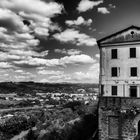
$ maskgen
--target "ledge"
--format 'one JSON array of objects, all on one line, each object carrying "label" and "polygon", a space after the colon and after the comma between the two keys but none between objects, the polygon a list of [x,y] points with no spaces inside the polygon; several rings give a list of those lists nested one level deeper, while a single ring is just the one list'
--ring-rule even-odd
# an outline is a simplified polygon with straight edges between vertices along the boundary
[{"label": "ledge", "polygon": [[140,108],[140,98],[125,97],[99,97],[99,107],[109,108],[107,107],[111,108],[112,107],[117,107],[123,109],[127,109],[133,107],[135,107]]}]

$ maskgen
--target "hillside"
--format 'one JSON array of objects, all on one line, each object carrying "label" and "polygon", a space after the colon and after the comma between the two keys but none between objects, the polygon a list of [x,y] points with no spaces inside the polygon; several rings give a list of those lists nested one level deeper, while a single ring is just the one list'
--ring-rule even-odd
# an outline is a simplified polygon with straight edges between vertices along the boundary
[{"label": "hillside", "polygon": [[14,92],[17,93],[29,93],[46,92],[60,92],[73,93],[77,92],[78,89],[85,89],[86,92],[92,92],[93,90],[93,88],[98,88],[98,84],[85,84],[77,83],[79,84],[63,83],[53,83],[55,84],[49,83],[43,83],[27,82],[3,82],[1,83],[0,84],[0,93],[4,93],[6,94]]}]

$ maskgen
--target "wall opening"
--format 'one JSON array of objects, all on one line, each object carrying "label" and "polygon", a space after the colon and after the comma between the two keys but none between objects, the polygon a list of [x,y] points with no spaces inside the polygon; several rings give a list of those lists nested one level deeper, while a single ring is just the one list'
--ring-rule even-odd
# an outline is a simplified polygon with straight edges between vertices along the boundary
[{"label": "wall opening", "polygon": [[118,75],[117,71],[117,67],[112,67],[111,72],[112,77],[117,77]]},{"label": "wall opening", "polygon": [[130,68],[131,72],[130,75],[133,76],[137,76],[137,67],[132,67]]},{"label": "wall opening", "polygon": [[112,49],[111,52],[111,58],[113,59],[117,59],[117,49]]},{"label": "wall opening", "polygon": [[140,121],[139,119],[138,126],[138,135],[140,135]]},{"label": "wall opening", "polygon": [[130,97],[137,97],[137,86],[130,86]]},{"label": "wall opening", "polygon": [[112,92],[111,90],[112,94],[113,95],[117,95],[117,86],[112,86]]},{"label": "wall opening", "polygon": [[130,58],[136,58],[136,48],[130,48]]}]

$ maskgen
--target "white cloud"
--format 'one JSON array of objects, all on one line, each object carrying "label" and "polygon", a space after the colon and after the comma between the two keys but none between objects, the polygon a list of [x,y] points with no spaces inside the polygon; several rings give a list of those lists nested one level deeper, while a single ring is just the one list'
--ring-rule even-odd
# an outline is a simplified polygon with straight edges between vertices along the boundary
[{"label": "white cloud", "polygon": [[[12,59],[22,59],[22,61],[26,61],[27,57],[33,57],[31,56],[38,57],[43,57],[47,55],[49,51],[46,51],[39,53],[34,50],[34,47],[38,46],[40,42],[40,40],[35,38],[36,35],[39,38],[45,37],[45,38],[49,36],[49,31],[60,30],[59,26],[51,21],[51,17],[53,17],[58,14],[61,14],[63,7],[62,5],[55,2],[47,2],[49,3],[39,0],[23,0],[25,1],[19,0],[1,0],[0,3],[0,41],[1,39],[0,45],[2,50],[5,51],[6,49],[7,56],[6,60],[11,58]],[[28,25],[30,26],[24,25],[23,20],[26,19],[30,24]]]},{"label": "white cloud", "polygon": [[22,75],[17,75],[14,77],[18,80],[22,80],[27,78],[26,77]]},{"label": "white cloud", "polygon": [[49,70],[40,70],[39,69],[38,74],[47,75],[60,75],[65,73],[63,71],[59,71]]},{"label": "white cloud", "polygon": [[[49,34],[49,30],[53,31],[56,30],[60,30],[59,26],[51,21],[51,17],[53,17],[58,14],[61,14],[63,9],[63,5],[59,4],[55,2],[45,2],[41,0],[23,0],[25,1],[19,0],[1,0],[0,3],[0,8],[6,9],[2,11],[1,14],[9,17],[5,20],[10,20],[9,24],[8,25],[11,23],[11,27],[18,28],[15,26],[19,26],[19,29],[30,29],[30,31],[41,37],[47,37]],[[28,27],[22,23],[24,19],[28,20],[30,24],[30,26]],[[24,27],[21,27],[22,26]]]},{"label": "white cloud", "polygon": [[86,64],[93,63],[97,60],[92,59],[91,57],[87,55],[82,54],[80,55],[76,55],[66,56],[60,59],[60,63],[65,64]]},{"label": "white cloud", "polygon": [[36,35],[41,36],[48,37],[49,35],[49,30],[52,31],[56,30],[61,31],[61,29],[57,24],[52,22],[50,18],[51,17],[47,17],[40,15],[38,15],[34,13],[29,14],[22,11],[22,12],[19,13],[19,14],[21,17],[26,19],[30,21],[31,23],[30,27]]},{"label": "white cloud", "polygon": [[93,71],[93,73],[99,73],[99,63],[95,63],[91,65],[89,69],[91,71]]},{"label": "white cloud", "polygon": [[102,0],[98,1],[82,0],[81,1],[78,6],[77,9],[79,12],[84,12],[88,10],[92,9],[96,6],[97,6],[102,3],[104,2]]},{"label": "white cloud", "polygon": [[70,42],[77,45],[81,45],[92,46],[96,45],[96,39],[89,36],[83,33],[79,33],[79,31],[72,29],[66,29],[66,30],[60,33],[54,34],[54,38],[62,42]]},{"label": "white cloud", "polygon": [[49,30],[44,28],[38,27],[36,28],[35,29],[35,34],[39,36],[49,36]]},{"label": "white cloud", "polygon": [[99,80],[98,74],[100,73],[94,72],[83,72],[79,71],[81,72],[75,72],[74,76],[74,80],[76,80],[77,82],[80,81],[78,82],[82,81],[83,83],[83,81],[91,83],[98,83],[98,78]]},{"label": "white cloud", "polygon": [[20,60],[21,58],[21,57],[14,54],[12,55],[13,54],[9,54],[5,52],[0,52],[0,61],[4,61],[13,60]]},{"label": "white cloud", "polygon": [[10,63],[6,62],[0,62],[0,68],[5,69],[13,67]]},{"label": "white cloud", "polygon": [[1,0],[0,3],[0,7],[9,9],[15,12],[24,11],[30,14],[30,13],[34,13],[45,16],[52,17],[56,14],[61,14],[61,12],[63,8],[63,6],[55,2],[51,2],[47,3],[43,1],[39,0],[23,0],[25,1],[21,0]]},{"label": "white cloud", "polygon": [[109,7],[114,9],[115,7],[116,9],[116,6],[112,4],[109,4]]},{"label": "white cloud", "polygon": [[56,83],[67,82],[71,82],[71,80],[72,80],[70,75],[68,74],[65,74],[61,75],[53,75],[51,76],[47,79],[43,79],[39,82],[47,82],[47,81],[51,83]]},{"label": "white cloud", "polygon": [[89,56],[87,55],[82,54],[80,55],[76,55],[66,56],[59,59],[48,59],[38,58],[28,57],[27,59],[19,61],[14,61],[14,65],[15,64],[19,66],[22,66],[27,65],[31,67],[47,66],[48,67],[61,66],[65,66],[71,64],[88,64],[96,62],[96,60],[95,60]]},{"label": "white cloud", "polygon": [[[59,60],[57,59],[48,60],[44,59],[48,54],[48,50],[42,51],[43,52],[38,52],[37,46],[39,46],[40,42],[39,38],[47,39],[47,38],[52,31],[56,30],[61,31],[61,29],[58,25],[58,24],[51,22],[51,18],[57,15],[62,13],[63,7],[62,5],[55,2],[47,2],[40,0],[23,0],[25,1],[19,0],[0,0],[0,50],[1,48],[0,57],[0,64],[2,69],[17,68],[16,66],[22,67],[27,66],[35,66],[33,67],[39,66],[50,66],[59,65]],[[22,70],[15,70],[16,74],[32,75],[30,74],[32,73],[24,72],[20,71]],[[28,23],[29,22],[28,26],[23,23],[26,19]],[[17,77],[17,79],[19,78],[23,78],[23,76],[21,77]],[[29,75],[28,77],[24,77],[28,79]]]},{"label": "white cloud", "polygon": [[21,70],[16,70],[15,72],[19,73],[23,73],[25,71]]},{"label": "white cloud", "polygon": [[8,75],[10,74],[6,73],[2,76],[10,76]]},{"label": "white cloud", "polygon": [[78,20],[66,20],[65,22],[68,26],[77,25],[85,25],[90,26],[92,22],[92,19],[85,20],[82,16],[80,16],[76,19]]},{"label": "white cloud", "polygon": [[11,11],[7,9],[0,9],[0,26],[3,27],[7,28],[13,31],[27,32],[29,30],[28,27],[23,24],[22,20],[18,15]]},{"label": "white cloud", "polygon": [[70,74],[66,74],[66,73],[55,75],[51,75],[48,77],[40,80],[40,82],[45,82],[58,83],[63,82],[78,83],[98,83],[99,81],[99,63],[96,63],[92,64],[89,68],[88,70],[88,67],[86,72],[82,71],[78,71]]},{"label": "white cloud", "polygon": [[111,12],[109,11],[108,10],[106,7],[99,7],[98,10],[99,13],[105,14],[109,14]]},{"label": "white cloud", "polygon": [[31,73],[27,75],[15,75],[13,81],[19,82],[20,81],[29,81],[35,79],[36,75],[35,75]]},{"label": "white cloud", "polygon": [[74,49],[67,49],[69,50],[63,49],[55,49],[54,52],[57,53],[69,55],[78,55],[82,53],[80,50]]},{"label": "white cloud", "polygon": [[41,52],[36,52],[32,50],[10,50],[10,52],[8,53],[13,54],[20,57],[20,59],[26,59],[26,58],[31,56],[38,57],[43,57],[48,55],[48,50]]},{"label": "white cloud", "polygon": [[96,54],[95,56],[96,58],[100,58],[100,54]]}]

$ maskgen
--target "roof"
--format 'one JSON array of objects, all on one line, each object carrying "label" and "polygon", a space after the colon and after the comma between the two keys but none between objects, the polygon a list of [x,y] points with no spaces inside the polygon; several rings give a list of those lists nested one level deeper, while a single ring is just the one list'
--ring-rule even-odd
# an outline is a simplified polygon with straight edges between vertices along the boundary
[{"label": "roof", "polygon": [[118,44],[122,43],[139,42],[140,42],[140,27],[138,27],[133,25],[127,28],[117,32],[108,36],[97,41],[97,43],[99,47],[99,48],[103,46],[106,47],[104,46]]}]

